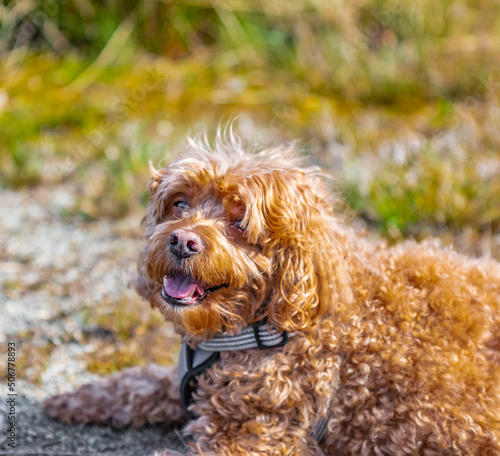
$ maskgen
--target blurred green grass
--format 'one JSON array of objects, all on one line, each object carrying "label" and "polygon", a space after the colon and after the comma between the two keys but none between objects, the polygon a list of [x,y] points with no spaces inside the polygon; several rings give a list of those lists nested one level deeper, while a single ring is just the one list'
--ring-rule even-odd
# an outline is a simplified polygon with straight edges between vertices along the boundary
[{"label": "blurred green grass", "polygon": [[0,169],[2,185],[15,188],[66,183],[72,186],[72,201],[61,214],[69,218],[119,217],[144,205],[148,158],[156,164],[172,155],[188,133],[196,133],[204,126],[212,127],[239,114],[240,131],[246,139],[267,143],[301,139],[301,151],[332,174],[350,206],[389,239],[467,228],[498,233],[500,229],[500,135],[499,130],[500,4],[494,0],[347,1],[283,0],[254,1],[244,0],[143,1],[107,0],[13,0],[0,3]]}]

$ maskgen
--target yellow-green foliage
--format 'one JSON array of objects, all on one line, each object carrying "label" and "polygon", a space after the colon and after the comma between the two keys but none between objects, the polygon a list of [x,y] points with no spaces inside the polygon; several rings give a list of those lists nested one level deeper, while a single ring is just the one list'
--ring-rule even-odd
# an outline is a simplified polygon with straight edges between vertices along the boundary
[{"label": "yellow-green foliage", "polygon": [[500,50],[500,4],[493,0],[421,0],[417,2],[386,0],[327,1],[305,0],[235,1],[205,0],[163,2],[74,0],[34,2],[21,0],[4,2],[0,9],[0,162],[3,185],[15,187],[43,183],[73,182],[75,190],[73,206],[66,209],[65,216],[79,214],[87,218],[121,216],[146,200],[140,193],[147,179],[147,159],[158,162],[177,147],[186,133],[197,133],[201,125],[211,126],[240,114],[251,139],[302,140],[302,150],[337,177],[351,205],[390,234],[412,234],[425,225],[498,227],[499,211],[498,183],[500,179],[498,113]]}]

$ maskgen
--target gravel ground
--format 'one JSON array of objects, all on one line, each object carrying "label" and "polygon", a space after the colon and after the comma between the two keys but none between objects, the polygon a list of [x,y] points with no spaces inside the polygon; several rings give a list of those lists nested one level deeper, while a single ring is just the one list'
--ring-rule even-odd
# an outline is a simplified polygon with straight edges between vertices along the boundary
[{"label": "gravel ground", "polygon": [[[6,367],[6,341],[25,333],[29,336],[39,331],[56,345],[37,383],[23,378],[16,378],[17,401],[16,454],[78,455],[91,454],[122,455],[153,455],[155,450],[169,448],[181,450],[184,446],[178,430],[150,427],[138,429],[114,430],[101,426],[72,427],[52,420],[43,413],[41,402],[49,395],[72,390],[82,384],[100,378],[88,371],[83,356],[88,347],[75,341],[60,340],[60,333],[80,330],[78,312],[84,305],[104,299],[119,299],[128,293],[127,286],[134,274],[136,260],[140,247],[140,215],[114,222],[104,221],[89,223],[68,222],[60,215],[71,198],[71,191],[64,187],[16,191],[0,190],[0,339],[0,344],[3,348],[0,366],[3,372]],[[7,439],[7,394],[5,382],[0,389],[5,396],[0,402],[0,454],[11,454]],[[28,360],[26,372],[30,369]]]},{"label": "gravel ground", "polygon": [[[17,397],[16,415],[17,419],[16,451],[11,450],[7,445],[8,441],[3,441],[0,446],[0,454],[72,455],[153,455],[155,451],[170,448],[181,450],[184,446],[180,432],[175,429],[163,430],[157,427],[145,427],[138,429],[133,428],[122,430],[115,430],[105,426],[89,425],[84,427],[76,426],[69,426],[47,417],[43,412],[39,402],[26,396],[22,395]],[[5,416],[7,409],[6,404],[4,400],[0,404],[0,410],[3,420],[2,429],[6,429]]]}]

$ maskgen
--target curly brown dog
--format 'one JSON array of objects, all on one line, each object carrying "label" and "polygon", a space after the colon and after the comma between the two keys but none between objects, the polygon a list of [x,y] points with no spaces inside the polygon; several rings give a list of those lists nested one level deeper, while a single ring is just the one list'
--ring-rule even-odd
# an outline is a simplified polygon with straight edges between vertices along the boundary
[{"label": "curly brown dog", "polygon": [[175,371],[153,365],[129,369],[104,381],[88,385],[75,392],[48,399],[44,405],[49,414],[69,423],[108,422],[115,426],[188,421],[186,431],[195,439],[190,445],[191,455],[500,455],[500,265],[493,261],[474,261],[430,243],[406,243],[392,248],[367,242],[342,222],[316,168],[304,168],[289,148],[279,148],[246,155],[235,139],[225,142],[220,139],[214,148],[191,141],[190,152],[165,168],[153,171],[149,186],[151,198],[145,221],[148,244],[141,261],[137,290],[174,325],[184,339],[180,381]]}]

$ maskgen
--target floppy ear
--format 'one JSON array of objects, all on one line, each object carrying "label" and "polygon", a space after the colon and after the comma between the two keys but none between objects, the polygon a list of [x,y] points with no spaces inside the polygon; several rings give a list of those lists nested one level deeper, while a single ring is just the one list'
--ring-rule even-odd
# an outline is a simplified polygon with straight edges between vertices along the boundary
[{"label": "floppy ear", "polygon": [[303,171],[297,169],[289,171],[272,171],[269,175],[266,188],[260,204],[264,223],[268,231],[268,238],[263,244],[269,255],[273,255],[273,290],[267,310],[268,321],[277,328],[291,332],[310,330],[314,324],[315,319],[331,311],[336,304],[350,302],[353,297],[346,265],[347,248],[345,236],[332,215],[324,187],[319,178],[309,176]]},{"label": "floppy ear", "polygon": [[[166,177],[168,173],[166,169],[155,169],[150,160],[149,167],[151,176],[147,187],[150,193],[151,197],[150,201],[148,205],[146,215],[142,222],[146,230],[145,236],[149,237],[154,230],[155,226],[159,223],[163,216],[163,207],[160,200],[162,191],[161,184]],[[148,252],[148,247],[146,246],[141,253],[138,262],[137,270],[138,274],[134,283],[134,287],[139,295],[148,300],[149,300],[154,291],[157,286],[154,282],[149,279],[145,267],[145,262]]]}]

